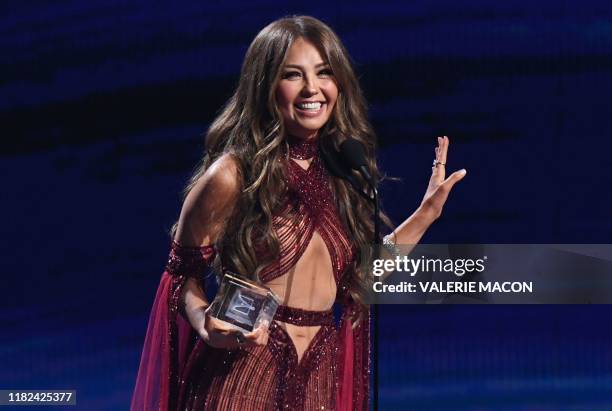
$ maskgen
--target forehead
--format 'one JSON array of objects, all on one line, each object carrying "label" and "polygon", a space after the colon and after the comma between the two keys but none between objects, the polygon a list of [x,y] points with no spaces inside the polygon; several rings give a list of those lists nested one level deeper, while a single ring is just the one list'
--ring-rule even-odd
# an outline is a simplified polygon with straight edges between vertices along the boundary
[{"label": "forehead", "polygon": [[285,62],[286,65],[294,64],[299,65],[317,65],[321,63],[327,63],[314,44],[302,38],[298,38],[292,45],[288,51]]}]

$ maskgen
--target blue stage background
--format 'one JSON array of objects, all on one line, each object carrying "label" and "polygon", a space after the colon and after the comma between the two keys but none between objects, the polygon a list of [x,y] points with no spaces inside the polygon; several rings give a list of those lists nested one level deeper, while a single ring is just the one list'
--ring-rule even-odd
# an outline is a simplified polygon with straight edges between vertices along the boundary
[{"label": "blue stage background", "polygon": [[[453,191],[442,218],[425,234],[424,243],[609,243],[612,226],[610,155],[612,128],[609,98],[612,82],[612,6],[607,2],[511,1],[313,2],[298,8],[283,2],[196,2],[92,1],[82,2],[5,2],[0,8],[1,73],[0,80],[0,181],[2,185],[3,267],[0,346],[0,389],[77,389],[78,410],[127,410],[139,360],[149,310],[169,248],[168,230],[180,213],[181,190],[203,151],[202,133],[234,88],[243,56],[254,35],[267,23],[286,14],[309,14],[328,22],[342,38],[355,61],[381,143],[380,162],[386,173],[403,178],[401,183],[387,183],[383,190],[385,207],[397,224],[417,207],[427,185],[436,135],[451,136],[448,170],[466,168],[469,174]],[[381,410],[612,410],[612,336],[609,306],[386,306],[381,308],[379,360]]]}]

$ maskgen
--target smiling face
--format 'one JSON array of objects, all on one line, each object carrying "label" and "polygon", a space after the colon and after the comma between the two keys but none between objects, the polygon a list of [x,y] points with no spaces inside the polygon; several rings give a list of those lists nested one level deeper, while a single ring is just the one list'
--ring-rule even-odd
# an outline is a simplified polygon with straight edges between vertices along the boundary
[{"label": "smiling face", "polygon": [[298,38],[292,45],[288,52],[276,92],[276,99],[278,107],[282,115],[285,127],[289,135],[303,139],[314,138],[329,119],[333,111],[338,95],[338,87],[330,67],[324,60],[315,46],[302,38]]}]

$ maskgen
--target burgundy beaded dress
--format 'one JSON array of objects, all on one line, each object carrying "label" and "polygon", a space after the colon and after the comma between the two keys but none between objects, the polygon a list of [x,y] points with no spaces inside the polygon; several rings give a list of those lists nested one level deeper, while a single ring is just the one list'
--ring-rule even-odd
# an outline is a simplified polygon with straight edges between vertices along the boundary
[{"label": "burgundy beaded dress", "polygon": [[[308,169],[304,169],[293,160],[288,160],[286,166],[287,195],[282,207],[274,214],[273,225],[280,242],[280,254],[259,274],[263,284],[285,275],[299,261],[316,231],[321,236],[330,255],[337,289],[336,303],[341,304],[342,312],[339,327],[335,324],[333,311],[312,311],[280,305],[269,330],[269,340],[266,346],[247,347],[230,350],[210,347],[199,338],[191,326],[178,312],[178,304],[184,282],[190,277],[200,278],[216,254],[213,247],[184,247],[172,241],[169,261],[162,276],[151,314],[131,406],[131,410],[305,410],[368,410],[370,346],[369,313],[363,313],[350,297],[345,285],[351,274],[354,248],[339,217],[330,186],[330,178],[318,153],[316,143],[291,145],[291,158],[306,159],[314,157]],[[299,362],[295,345],[279,322],[301,326],[320,326]],[[353,322],[360,315],[361,321]]]}]

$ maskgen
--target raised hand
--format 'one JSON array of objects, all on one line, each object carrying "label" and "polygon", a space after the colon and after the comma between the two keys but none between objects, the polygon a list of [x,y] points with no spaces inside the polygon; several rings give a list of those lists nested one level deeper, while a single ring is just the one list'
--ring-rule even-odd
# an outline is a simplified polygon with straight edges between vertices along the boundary
[{"label": "raised hand", "polygon": [[466,175],[466,170],[462,169],[454,172],[446,179],[446,166],[449,141],[448,136],[438,137],[438,145],[435,149],[435,159],[432,168],[432,172],[427,189],[421,204],[422,211],[433,220],[437,219],[441,215],[443,207],[453,186]]}]

